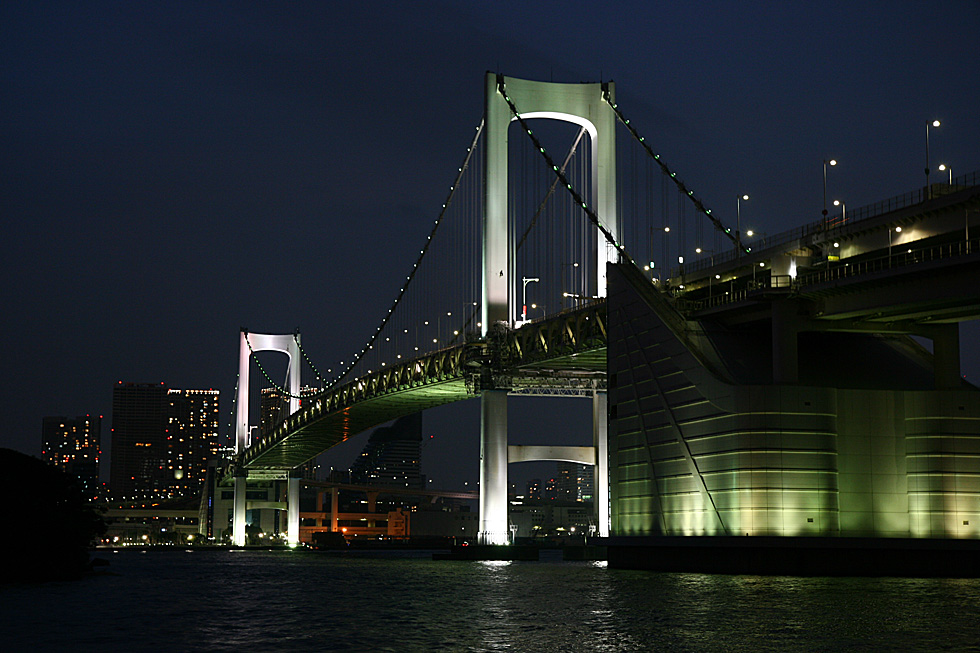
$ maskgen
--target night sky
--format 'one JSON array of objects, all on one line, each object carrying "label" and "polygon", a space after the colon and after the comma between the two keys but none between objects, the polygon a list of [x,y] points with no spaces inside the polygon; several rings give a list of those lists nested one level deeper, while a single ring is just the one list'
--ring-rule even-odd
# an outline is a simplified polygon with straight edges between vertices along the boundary
[{"label": "night sky", "polygon": [[[737,193],[752,195],[742,210],[742,225],[773,234],[820,218],[823,158],[836,158],[828,193],[856,207],[923,186],[926,121],[943,121],[931,134],[932,162],[951,165],[955,176],[980,169],[980,2],[940,2],[703,3],[467,2],[446,3],[20,2],[0,2],[0,217],[2,221],[2,445],[39,455],[42,415],[103,414],[108,438],[112,388],[116,382],[166,382],[169,387],[222,389],[222,425],[227,425],[235,381],[239,328],[272,333],[301,330],[306,351],[322,368],[349,358],[381,320],[430,228],[482,112],[484,73],[567,82],[615,80],[619,106],[718,217],[732,223]],[[471,402],[426,413],[425,469],[438,487],[455,488],[478,478],[478,405]],[[570,413],[579,438],[589,441],[589,402],[531,416],[525,400],[513,402],[511,443],[547,443],[535,435],[557,412]],[[980,380],[980,329],[973,323],[962,327],[964,374]]]}]

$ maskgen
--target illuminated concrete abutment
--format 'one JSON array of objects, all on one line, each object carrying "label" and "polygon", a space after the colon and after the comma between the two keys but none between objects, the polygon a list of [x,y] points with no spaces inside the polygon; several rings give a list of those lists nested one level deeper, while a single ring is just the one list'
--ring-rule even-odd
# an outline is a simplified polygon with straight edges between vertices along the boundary
[{"label": "illuminated concrete abutment", "polygon": [[[612,536],[685,535],[714,536],[824,536],[890,538],[980,538],[980,390],[964,382],[950,389],[948,361],[937,361],[905,336],[865,333],[840,335],[821,333],[800,336],[795,383],[775,382],[787,368],[772,328],[723,326],[713,322],[686,320],[632,268],[610,266],[608,374]],[[770,321],[786,320],[785,309],[776,307]]]}]

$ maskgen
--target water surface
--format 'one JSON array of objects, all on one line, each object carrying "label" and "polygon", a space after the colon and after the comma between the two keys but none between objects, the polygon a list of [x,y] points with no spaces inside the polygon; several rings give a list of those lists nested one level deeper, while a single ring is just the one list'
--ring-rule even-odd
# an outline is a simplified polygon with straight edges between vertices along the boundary
[{"label": "water surface", "polygon": [[112,575],[68,582],[0,587],[0,640],[5,651],[63,650],[114,651],[129,648],[157,651],[219,650],[283,651],[695,651],[980,650],[980,579],[812,578],[705,575],[618,570],[593,562],[434,562],[426,555],[356,555],[294,551],[127,550],[119,553],[99,552],[111,562]]}]

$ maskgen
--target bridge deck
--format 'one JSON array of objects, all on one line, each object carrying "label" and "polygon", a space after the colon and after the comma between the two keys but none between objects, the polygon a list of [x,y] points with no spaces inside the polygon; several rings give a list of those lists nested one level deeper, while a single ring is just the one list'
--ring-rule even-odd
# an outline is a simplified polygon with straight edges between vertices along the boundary
[{"label": "bridge deck", "polygon": [[493,331],[486,339],[473,340],[414,359],[350,382],[316,397],[266,437],[255,443],[239,456],[238,467],[253,470],[278,470],[294,468],[330,448],[368,429],[412,413],[477,396],[489,386],[511,390],[534,388],[566,388],[594,389],[605,382],[605,302],[596,302],[540,320],[524,324],[521,329]]}]

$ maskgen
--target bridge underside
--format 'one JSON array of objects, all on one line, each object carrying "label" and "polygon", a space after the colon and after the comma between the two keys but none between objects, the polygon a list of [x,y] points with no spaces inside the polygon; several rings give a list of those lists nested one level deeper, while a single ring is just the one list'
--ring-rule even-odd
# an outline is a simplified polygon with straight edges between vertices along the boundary
[{"label": "bridge underside", "polygon": [[248,469],[290,469],[302,464],[326,450],[366,430],[406,415],[472,397],[463,378],[458,378],[433,383],[424,386],[390,393],[328,412],[278,439],[276,443],[250,459],[248,463]]},{"label": "bridge underside", "polygon": [[267,471],[291,469],[357,434],[403,416],[442,405],[479,396],[485,390],[494,389],[522,393],[589,396],[605,387],[606,347],[605,302],[598,302],[539,321],[528,323],[516,331],[505,329],[492,333],[485,339],[471,341],[373,374],[306,401],[306,405],[272,433],[245,451],[239,462],[252,476]]}]

